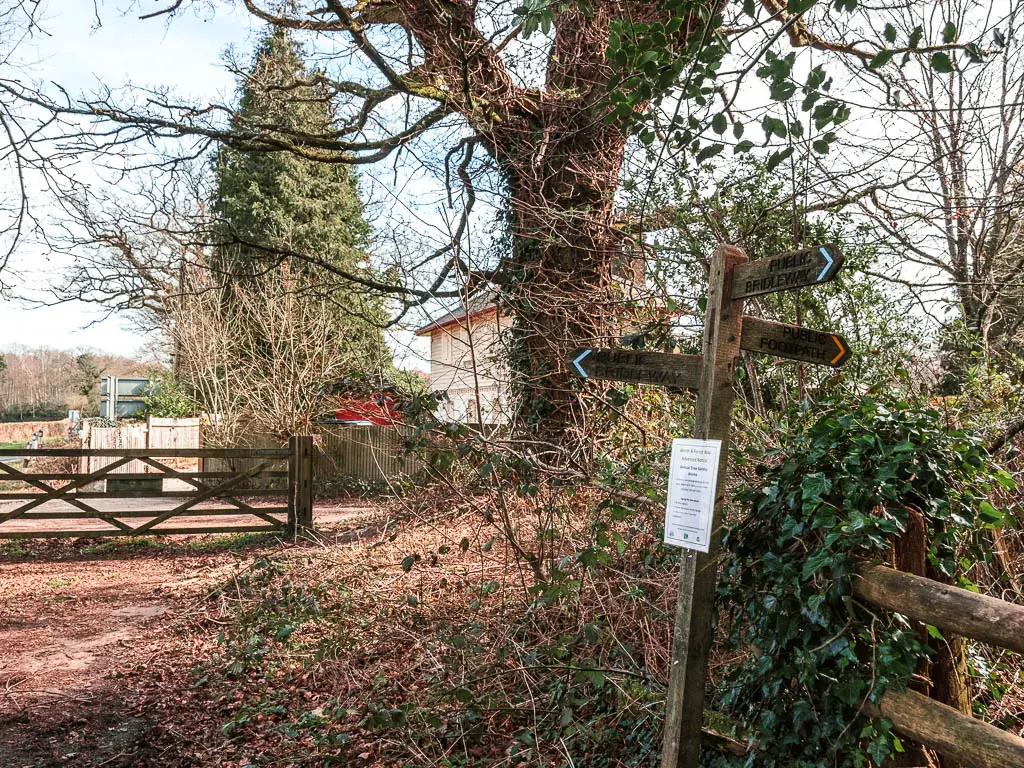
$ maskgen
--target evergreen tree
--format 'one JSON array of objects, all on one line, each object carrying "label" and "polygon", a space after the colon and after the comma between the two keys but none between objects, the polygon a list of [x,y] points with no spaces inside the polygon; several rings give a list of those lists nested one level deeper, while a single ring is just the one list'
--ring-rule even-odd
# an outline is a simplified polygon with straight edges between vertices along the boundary
[{"label": "evergreen tree", "polygon": [[[289,252],[310,255],[347,274],[370,276],[366,247],[370,228],[365,220],[354,173],[348,165],[308,160],[287,152],[247,151],[243,148],[223,146],[215,158],[216,191],[213,206],[217,243],[211,256],[211,267],[222,277],[227,302],[235,290],[275,289],[296,295],[296,300],[319,302],[337,321],[337,339],[352,351],[353,370],[375,370],[391,361],[380,329],[385,314],[381,299],[370,295],[359,284],[340,279],[331,270],[288,257]],[[251,66],[239,85],[239,107],[231,125],[237,132],[272,124],[286,143],[291,133],[314,134],[329,130],[334,118],[330,95],[305,64],[301,48],[285,29],[275,29],[259,43]]]}]

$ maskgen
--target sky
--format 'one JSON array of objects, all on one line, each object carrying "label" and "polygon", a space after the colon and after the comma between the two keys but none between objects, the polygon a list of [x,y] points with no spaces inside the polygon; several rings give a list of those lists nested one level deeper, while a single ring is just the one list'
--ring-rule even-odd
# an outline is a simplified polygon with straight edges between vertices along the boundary
[{"label": "sky", "polygon": [[[53,0],[45,4],[41,24],[47,34],[34,36],[17,50],[22,63],[33,80],[59,84],[72,93],[91,93],[103,86],[166,86],[187,102],[231,101],[236,82],[222,64],[223,52],[232,45],[245,57],[262,30],[250,14],[218,7],[216,14],[187,12],[176,16],[169,23],[164,19],[139,21],[139,10],[124,12],[128,0],[100,3],[98,20],[91,2],[66,3]],[[13,286],[12,298],[0,298],[0,350],[16,345],[71,349],[88,348],[151,360],[156,344],[134,329],[130,317],[109,314],[92,305],[78,302],[47,306],[47,287],[59,283],[69,262],[66,256],[52,254],[39,243],[25,242],[18,250],[2,281]],[[413,176],[394,174],[394,187],[363,169],[361,187],[367,197],[377,202],[393,199],[395,191],[425,182]],[[405,332],[398,332],[391,339],[399,366],[425,368],[426,343]],[[56,212],[42,208],[42,220],[53,219]],[[421,220],[425,214],[406,208],[405,214]],[[142,2],[142,11],[151,11],[152,2]],[[91,174],[88,168],[79,171],[78,178]],[[423,200],[437,199],[429,194],[419,196]],[[435,218],[428,210],[425,218]]]},{"label": "sky", "polygon": [[[168,25],[158,20],[140,22],[134,14],[125,15],[113,4],[101,4],[99,25],[91,2],[46,2],[41,24],[49,36],[38,35],[18,50],[32,77],[61,84],[71,91],[94,91],[98,84],[117,86],[131,82],[140,85],[164,83],[184,94],[210,97],[233,92],[232,77],[219,65],[221,53],[229,42],[248,47],[254,33],[250,17],[219,13],[213,21],[185,13]],[[67,261],[50,256],[40,245],[29,243],[18,251],[5,280],[23,300],[0,300],[0,349],[13,345],[44,346],[67,349],[88,347],[115,354],[148,357],[151,344],[132,328],[129,317],[107,317],[90,304],[74,303],[51,306],[37,306],[47,299],[46,287],[59,279]]]}]

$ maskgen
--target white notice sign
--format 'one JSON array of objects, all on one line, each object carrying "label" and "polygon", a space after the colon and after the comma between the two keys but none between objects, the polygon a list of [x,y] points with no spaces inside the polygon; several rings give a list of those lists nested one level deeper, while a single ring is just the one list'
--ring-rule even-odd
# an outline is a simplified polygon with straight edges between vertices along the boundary
[{"label": "white notice sign", "polygon": [[667,544],[705,552],[709,552],[721,441],[677,438],[672,441],[664,541]]}]

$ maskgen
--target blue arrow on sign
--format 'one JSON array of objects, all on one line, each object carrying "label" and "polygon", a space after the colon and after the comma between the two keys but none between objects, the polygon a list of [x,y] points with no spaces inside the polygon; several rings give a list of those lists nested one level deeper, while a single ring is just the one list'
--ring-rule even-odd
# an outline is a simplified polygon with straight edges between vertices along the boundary
[{"label": "blue arrow on sign", "polygon": [[820,247],[819,250],[826,260],[826,264],[818,276],[817,281],[822,283],[834,263],[834,259],[825,247]]},{"label": "blue arrow on sign", "polygon": [[592,353],[592,349],[586,349],[577,357],[573,361],[573,365],[574,365],[582,378],[589,378],[588,374],[580,364],[582,360]]}]

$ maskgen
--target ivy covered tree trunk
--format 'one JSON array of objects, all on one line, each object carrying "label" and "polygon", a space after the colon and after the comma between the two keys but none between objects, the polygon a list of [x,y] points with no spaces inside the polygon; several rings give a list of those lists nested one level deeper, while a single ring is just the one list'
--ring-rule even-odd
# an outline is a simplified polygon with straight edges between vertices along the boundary
[{"label": "ivy covered tree trunk", "polygon": [[536,156],[535,174],[512,173],[513,242],[515,262],[505,294],[514,314],[516,346],[513,374],[520,423],[542,438],[557,439],[570,446],[582,435],[586,422],[586,403],[580,399],[570,371],[572,351],[580,347],[608,345],[610,337],[622,332],[622,308],[616,290],[628,277],[621,237],[615,227],[613,200],[625,140],[622,134],[604,126],[592,136],[574,136],[567,140],[554,140],[546,146],[548,157]]},{"label": "ivy covered tree trunk", "polygon": [[513,386],[519,425],[541,439],[557,442],[572,450],[579,449],[587,421],[587,402],[580,398],[570,370],[570,355],[576,348],[608,344],[611,337],[622,333],[621,285],[635,279],[643,267],[629,262],[624,253],[622,234],[616,227],[615,193],[619,185],[627,138],[624,127],[608,120],[607,82],[613,74],[605,57],[612,19],[611,6],[599,3],[589,17],[573,9],[560,12],[547,75],[547,97],[516,120],[495,121],[486,132],[488,148],[505,176],[510,198],[513,255],[505,271],[505,297],[514,316]]}]

